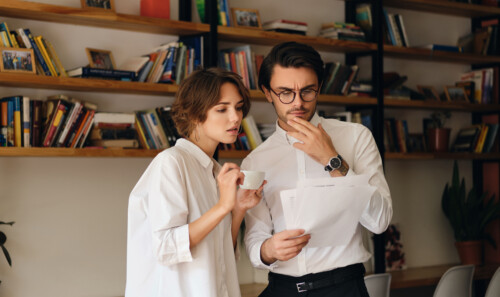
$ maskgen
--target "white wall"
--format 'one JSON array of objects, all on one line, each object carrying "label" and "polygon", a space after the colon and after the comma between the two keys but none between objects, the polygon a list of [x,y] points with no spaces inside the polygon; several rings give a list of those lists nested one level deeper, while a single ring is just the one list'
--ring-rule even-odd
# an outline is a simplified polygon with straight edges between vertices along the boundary
[{"label": "white wall", "polygon": [[[47,296],[123,296],[125,284],[126,216],[128,194],[150,161],[150,158],[70,158],[0,157],[0,220],[16,220],[14,227],[1,227],[8,237],[7,246],[13,259],[13,267],[9,268],[0,255],[0,296],[18,297]],[[397,161],[387,160],[386,173],[394,201],[394,219],[401,227],[408,266],[421,266],[457,262],[451,231],[439,207],[441,193],[445,182],[451,179],[452,161]],[[177,37],[14,19],[6,18],[10,28],[29,27],[35,35],[42,35],[52,42],[64,65],[69,69],[87,64],[85,46],[111,50],[118,65],[129,56],[147,53],[152,48]],[[294,19],[308,22],[310,26],[309,35],[316,35],[321,22],[343,21],[344,3],[340,1],[318,0],[312,2],[294,1],[290,10],[291,1],[231,0],[232,7],[259,8],[262,21],[280,18]],[[411,12],[401,11],[404,16],[411,44],[441,43],[453,44],[461,33],[468,31],[469,23],[464,19]],[[2,87],[0,96],[20,94],[42,99],[49,95],[64,93],[98,104],[100,111],[130,111],[163,105],[172,102],[171,97],[75,92],[60,92],[52,90],[16,89]],[[459,65],[391,60],[386,63],[386,70],[393,70],[409,75],[408,86],[413,87],[417,84],[440,85],[451,84],[466,67]],[[410,132],[421,132],[421,117],[429,115],[430,111],[414,112],[395,110],[386,113],[409,120]],[[240,282],[266,281],[265,272],[252,270],[244,255],[239,264]],[[272,107],[265,103],[255,103],[251,111],[258,122],[272,122],[275,118]],[[139,14],[139,0],[115,1],[119,13]],[[454,113],[451,125],[456,128],[469,121],[469,114]],[[40,2],[79,7],[80,0],[38,0]],[[466,175],[470,186],[471,163],[463,160],[460,164],[461,172]],[[343,60],[343,55],[325,54],[325,61]],[[266,53],[270,48],[255,46],[257,52]],[[173,6],[172,18],[178,17]]]}]

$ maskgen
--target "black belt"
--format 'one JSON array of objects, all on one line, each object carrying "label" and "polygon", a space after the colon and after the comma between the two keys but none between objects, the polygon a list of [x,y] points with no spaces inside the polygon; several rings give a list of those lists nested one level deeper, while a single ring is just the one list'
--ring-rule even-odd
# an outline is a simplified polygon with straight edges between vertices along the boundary
[{"label": "black belt", "polygon": [[268,277],[270,285],[279,286],[295,286],[298,292],[303,292],[327,287],[336,285],[358,278],[363,278],[365,271],[364,265],[359,263],[340,268],[314,274],[310,274],[299,277],[295,277],[269,272]]}]

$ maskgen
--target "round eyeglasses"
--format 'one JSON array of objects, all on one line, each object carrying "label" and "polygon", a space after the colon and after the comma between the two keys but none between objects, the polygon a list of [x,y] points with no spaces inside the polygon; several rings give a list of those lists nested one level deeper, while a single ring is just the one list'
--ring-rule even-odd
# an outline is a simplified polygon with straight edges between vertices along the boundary
[{"label": "round eyeglasses", "polygon": [[[288,104],[292,103],[295,99],[296,95],[296,92],[292,90],[285,90],[279,93],[276,93],[271,87],[270,89],[279,99],[283,104]],[[316,99],[318,92],[318,90],[310,89],[302,89],[304,90],[300,90],[299,95],[303,102],[310,102]]]}]

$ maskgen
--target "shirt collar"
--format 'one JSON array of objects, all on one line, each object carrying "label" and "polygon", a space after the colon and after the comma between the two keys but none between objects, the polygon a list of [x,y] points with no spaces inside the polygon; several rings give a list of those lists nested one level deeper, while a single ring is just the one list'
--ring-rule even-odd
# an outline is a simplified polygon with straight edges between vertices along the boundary
[{"label": "shirt collar", "polygon": [[183,138],[179,138],[176,142],[175,146],[183,149],[187,151],[195,157],[201,165],[205,168],[209,168],[213,171],[215,175],[220,171],[220,165],[214,159],[210,157],[200,148],[189,140]]},{"label": "shirt collar", "polygon": [[[279,139],[283,140],[289,144],[291,145],[296,142],[298,142],[298,140],[293,137],[287,135],[287,131],[286,131],[280,127],[277,119],[276,124],[276,134],[278,135]],[[313,117],[311,118],[310,123],[317,127],[320,122],[321,118],[316,114],[318,113],[314,113]]]}]

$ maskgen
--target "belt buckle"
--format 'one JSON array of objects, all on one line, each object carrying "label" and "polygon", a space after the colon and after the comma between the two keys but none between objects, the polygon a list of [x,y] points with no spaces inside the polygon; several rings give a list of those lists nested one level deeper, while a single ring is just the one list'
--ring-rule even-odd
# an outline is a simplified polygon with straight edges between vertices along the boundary
[{"label": "belt buckle", "polygon": [[299,293],[304,292],[308,291],[306,290],[308,289],[301,289],[301,286],[305,285],[305,282],[300,282],[302,283],[296,283],[296,286]]}]

